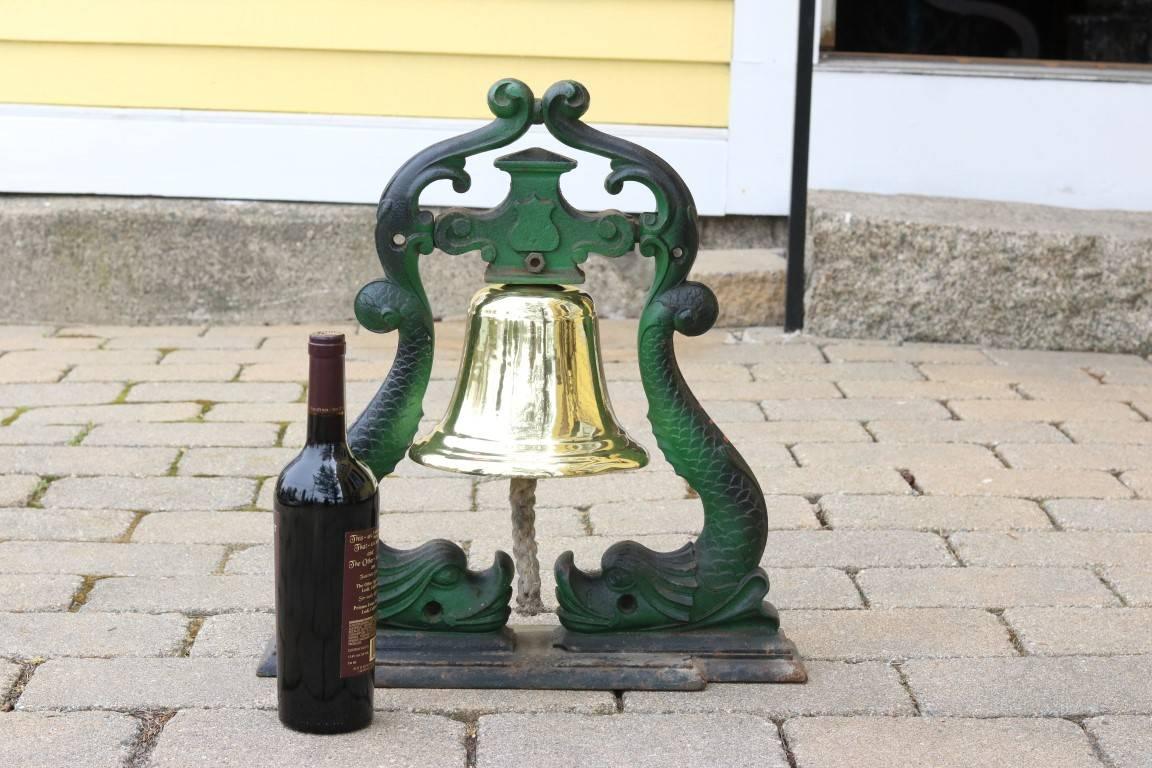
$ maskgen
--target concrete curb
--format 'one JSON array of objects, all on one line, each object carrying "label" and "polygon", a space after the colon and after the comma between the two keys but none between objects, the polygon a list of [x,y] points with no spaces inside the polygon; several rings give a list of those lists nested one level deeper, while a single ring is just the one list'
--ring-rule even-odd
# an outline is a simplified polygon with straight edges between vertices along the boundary
[{"label": "concrete curb", "polygon": [[1093,211],[968,200],[823,192],[811,195],[806,331],[827,336],[966,343],[1005,347],[1152,353],[1152,213]]},{"label": "concrete curb", "polygon": [[[368,206],[139,198],[14,196],[0,199],[0,247],[5,268],[0,280],[6,301],[0,304],[0,322],[144,324],[215,323],[283,323],[348,320],[352,315],[352,300],[361,285],[381,275],[373,248],[374,207]],[[783,237],[779,219],[734,217],[701,222],[703,246],[714,250],[701,252],[694,275],[716,289],[724,309],[720,321],[727,325],[775,324],[782,314],[782,257],[769,247]],[[652,278],[652,263],[633,253],[617,259],[592,258],[586,263],[587,287],[603,317],[636,317]],[[471,295],[483,284],[484,263],[475,257],[434,253],[422,263],[422,273],[434,310],[446,317],[464,313]]]}]

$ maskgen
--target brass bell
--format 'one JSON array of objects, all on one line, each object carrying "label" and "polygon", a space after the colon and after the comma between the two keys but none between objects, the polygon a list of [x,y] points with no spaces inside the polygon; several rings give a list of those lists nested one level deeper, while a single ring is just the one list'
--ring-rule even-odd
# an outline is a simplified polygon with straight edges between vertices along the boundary
[{"label": "brass bell", "polygon": [[604,382],[596,317],[591,297],[576,288],[554,285],[506,285],[483,287],[472,299],[459,375],[447,413],[431,433],[417,440],[410,449],[411,459],[430,467],[473,474],[531,478],[577,476],[646,466],[648,453],[625,433],[612,412]]}]

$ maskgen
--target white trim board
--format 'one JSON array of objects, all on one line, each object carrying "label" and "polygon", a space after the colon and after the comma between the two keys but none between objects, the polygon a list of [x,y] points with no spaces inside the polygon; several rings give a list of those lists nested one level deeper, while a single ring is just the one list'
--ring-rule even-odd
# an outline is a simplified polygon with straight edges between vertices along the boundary
[{"label": "white trim board", "polygon": [[908,194],[1020,202],[1076,208],[1152,211],[1152,142],[1152,83],[1129,83],[910,74],[868,71],[826,70],[817,65],[814,80],[810,187],[884,194]]},{"label": "white trim board", "polygon": [[[198,111],[91,108],[0,104],[0,145],[5,151],[0,167],[0,192],[123,195],[357,203],[375,203],[384,185],[403,161],[431,143],[471,130],[485,121]],[[464,195],[455,194],[447,181],[430,185],[421,200],[429,205],[494,206],[507,190],[506,176],[491,166],[492,158],[534,144],[577,158],[581,166],[564,176],[563,191],[574,205],[587,209],[652,210],[653,198],[642,186],[630,182],[618,196],[607,195],[602,186],[609,170],[607,160],[563,147],[538,126],[510,147],[469,160],[474,187]],[[724,215],[727,211],[728,130],[722,129],[611,125],[600,128],[645,146],[667,159],[687,181],[702,215]]]},{"label": "white trim board", "polygon": [[799,16],[797,3],[770,3],[763,0],[737,0],[734,9],[733,49],[730,76],[729,127],[726,212],[734,214],[788,214],[790,199],[797,32]]}]

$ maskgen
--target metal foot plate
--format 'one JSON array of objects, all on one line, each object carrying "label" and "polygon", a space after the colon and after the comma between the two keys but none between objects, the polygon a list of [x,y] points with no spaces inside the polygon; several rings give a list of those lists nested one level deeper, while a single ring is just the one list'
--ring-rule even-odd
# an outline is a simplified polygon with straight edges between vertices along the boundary
[{"label": "metal foot plate", "polygon": [[[469,634],[380,631],[377,636],[377,663],[375,675],[376,687],[600,690],[699,690],[712,682],[805,682],[806,673],[792,643],[780,634],[765,636],[762,631],[744,629],[682,633],[624,633],[608,635],[584,635],[549,626],[520,625],[495,633]],[[256,674],[272,678],[276,672],[275,643],[270,641]]]}]

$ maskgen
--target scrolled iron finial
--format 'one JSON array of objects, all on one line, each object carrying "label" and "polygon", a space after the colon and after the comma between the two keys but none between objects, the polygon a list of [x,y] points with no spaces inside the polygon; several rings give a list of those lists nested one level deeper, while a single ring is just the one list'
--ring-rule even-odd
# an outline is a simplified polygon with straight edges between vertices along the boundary
[{"label": "scrolled iron finial", "polygon": [[559,81],[548,88],[542,100],[544,113],[554,118],[559,117],[569,120],[580,120],[587,111],[590,105],[590,95],[586,87],[578,81],[570,80]]},{"label": "scrolled iron finial", "polygon": [[495,117],[503,119],[509,119],[514,118],[523,113],[531,114],[535,108],[535,100],[531,89],[523,82],[514,78],[503,78],[492,85],[487,96],[488,108]]}]

